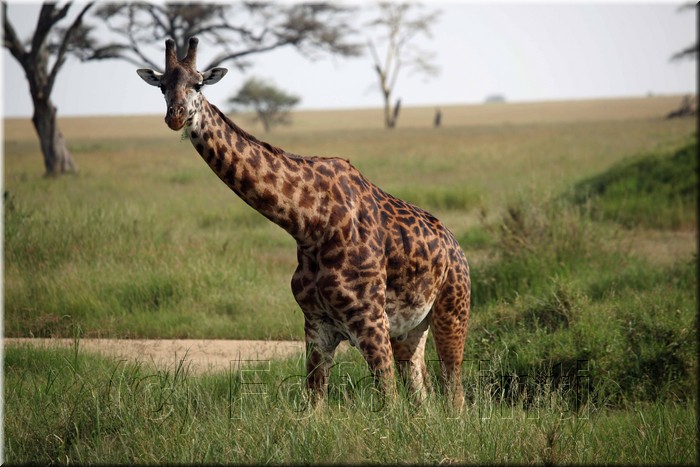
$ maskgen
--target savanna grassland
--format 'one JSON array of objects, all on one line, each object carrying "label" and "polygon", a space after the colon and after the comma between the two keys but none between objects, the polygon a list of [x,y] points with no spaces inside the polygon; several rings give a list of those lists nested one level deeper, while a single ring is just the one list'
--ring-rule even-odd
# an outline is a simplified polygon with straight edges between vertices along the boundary
[{"label": "savanna grassland", "polygon": [[412,462],[690,463],[696,459],[697,325],[697,139],[695,119],[662,119],[681,99],[677,97],[639,99],[443,107],[443,128],[431,128],[433,108],[406,108],[398,129],[382,130],[380,110],[298,112],[293,125],[265,135],[240,116],[239,124],[266,140],[299,155],[344,156],[383,189],[431,211],[457,235],[472,268],[473,299],[463,381],[468,395],[467,412],[458,415],[443,407],[438,394],[419,409],[402,399],[393,404],[378,400],[356,351],[343,354],[334,370],[327,406],[312,412],[299,394],[303,371],[301,358],[210,375],[192,375],[185,364],[165,370],[82,353],[79,337],[303,339],[303,317],[288,287],[296,262],[294,241],[236,197],[215,176],[188,143],[166,128],[161,117],[65,119],[60,123],[80,171],[77,175],[45,180],[38,146],[28,121],[4,121],[4,335],[10,337],[75,337],[72,351],[11,347],[5,348],[5,460],[12,462],[207,463]]}]

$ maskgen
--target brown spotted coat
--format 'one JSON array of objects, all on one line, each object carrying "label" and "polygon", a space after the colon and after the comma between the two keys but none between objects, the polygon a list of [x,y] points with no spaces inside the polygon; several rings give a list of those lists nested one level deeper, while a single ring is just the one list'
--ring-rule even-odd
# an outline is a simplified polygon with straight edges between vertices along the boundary
[{"label": "brown spotted coat", "polygon": [[241,129],[199,92],[202,75],[194,67],[194,59],[170,63],[160,81],[167,89],[168,109],[182,107],[178,117],[165,117],[171,128],[187,125],[192,144],[214,173],[245,202],[289,233],[297,242],[298,265],[291,282],[293,294],[304,314],[307,351],[307,385],[317,397],[325,392],[335,349],[346,338],[362,353],[371,371],[386,392],[393,393],[394,361],[401,376],[417,399],[425,398],[427,386],[424,352],[428,329],[432,330],[442,370],[442,378],[455,406],[462,407],[463,401],[460,373],[470,307],[470,279],[467,261],[453,234],[437,219],[424,210],[392,196],[369,181],[345,159],[297,156],[259,140]]}]

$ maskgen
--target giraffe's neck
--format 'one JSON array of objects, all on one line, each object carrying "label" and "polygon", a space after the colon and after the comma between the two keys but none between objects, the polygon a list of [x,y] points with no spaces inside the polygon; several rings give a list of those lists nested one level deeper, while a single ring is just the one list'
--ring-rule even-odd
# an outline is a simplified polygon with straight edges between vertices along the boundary
[{"label": "giraffe's neck", "polygon": [[313,237],[320,221],[306,205],[310,204],[314,195],[312,186],[304,186],[305,182],[299,175],[303,164],[308,162],[303,158],[286,153],[281,149],[260,141],[237,126],[217,108],[200,95],[199,110],[194,117],[189,127],[189,137],[194,147],[218,177],[249,205],[292,235],[298,242],[305,243]]}]

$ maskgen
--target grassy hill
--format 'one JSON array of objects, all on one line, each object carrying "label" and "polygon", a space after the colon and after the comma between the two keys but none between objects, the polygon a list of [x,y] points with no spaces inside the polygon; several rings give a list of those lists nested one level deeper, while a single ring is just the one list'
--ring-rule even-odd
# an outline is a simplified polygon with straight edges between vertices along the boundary
[{"label": "grassy hill", "polygon": [[595,209],[602,218],[615,220],[628,227],[642,226],[654,228],[694,228],[697,224],[698,172],[698,142],[694,140],[671,154],[646,154],[621,161],[602,173],[578,183],[573,190],[577,204],[583,204],[591,200]]}]

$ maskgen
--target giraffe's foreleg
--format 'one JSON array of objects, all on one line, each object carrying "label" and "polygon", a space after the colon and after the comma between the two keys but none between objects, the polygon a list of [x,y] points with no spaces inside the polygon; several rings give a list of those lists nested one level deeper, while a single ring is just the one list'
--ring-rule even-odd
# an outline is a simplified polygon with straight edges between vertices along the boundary
[{"label": "giraffe's foreleg", "polygon": [[429,383],[424,356],[425,345],[427,340],[430,317],[426,317],[422,323],[403,337],[399,338],[392,338],[391,341],[395,361],[400,375],[409,392],[409,395],[414,402],[419,403],[423,402],[427,397],[429,387]]},{"label": "giraffe's foreleg", "polygon": [[393,353],[389,333],[389,324],[385,314],[381,311],[376,313],[368,313],[365,318],[350,323],[354,336],[353,340],[367,363],[371,374],[374,378],[375,386],[385,395],[392,399],[396,397],[395,373],[393,363]]},{"label": "giraffe's foreleg", "polygon": [[307,387],[314,402],[318,402],[324,398],[327,390],[329,369],[332,363],[333,353],[323,349],[319,346],[313,343],[307,342],[306,347],[306,370],[307,374],[306,383]]},{"label": "giraffe's foreleg", "polygon": [[332,365],[334,353],[339,341],[336,337],[326,332],[322,329],[318,329],[307,321],[306,330],[306,385],[313,404],[316,405],[325,398],[327,392],[329,373]]}]

